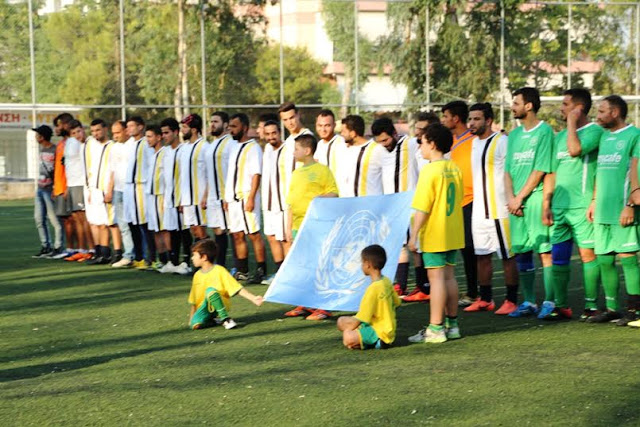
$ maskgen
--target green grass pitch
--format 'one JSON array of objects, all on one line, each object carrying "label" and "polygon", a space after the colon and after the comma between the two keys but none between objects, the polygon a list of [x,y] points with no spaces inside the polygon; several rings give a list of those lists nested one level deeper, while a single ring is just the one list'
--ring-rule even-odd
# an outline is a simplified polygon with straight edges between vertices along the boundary
[{"label": "green grass pitch", "polygon": [[[256,425],[276,426],[429,424],[438,425],[640,425],[640,330],[606,325],[590,325],[577,322],[544,323],[534,319],[508,319],[485,313],[461,315],[463,339],[439,345],[409,345],[406,338],[422,327],[427,318],[428,305],[408,304],[399,307],[397,346],[385,351],[350,351],[343,349],[334,319],[321,322],[281,318],[285,306],[267,303],[259,309],[240,297],[233,300],[232,316],[243,326],[229,332],[220,327],[191,332],[187,327],[189,278],[55,261],[30,259],[39,248],[30,202],[4,202],[0,204],[0,420],[6,425]],[[581,267],[575,261],[570,289],[573,312],[581,312]],[[502,276],[498,273],[495,282],[497,303],[503,302]],[[264,294],[265,286],[248,286],[253,293]]]}]

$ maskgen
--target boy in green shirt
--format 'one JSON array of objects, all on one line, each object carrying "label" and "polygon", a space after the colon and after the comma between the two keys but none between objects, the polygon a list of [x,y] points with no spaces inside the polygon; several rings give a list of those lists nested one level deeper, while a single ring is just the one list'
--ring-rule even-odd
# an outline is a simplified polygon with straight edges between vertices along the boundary
[{"label": "boy in green shirt", "polygon": [[363,249],[361,253],[362,263],[362,270],[365,275],[371,278],[372,282],[367,289],[361,301],[358,313],[354,316],[343,316],[338,319],[337,326],[343,334],[343,345],[349,349],[382,349],[387,348],[395,341],[396,325],[396,314],[395,309],[400,306],[401,302],[389,279],[380,273],[386,262],[386,252],[380,245],[372,245]]},{"label": "boy in green shirt", "polygon": [[[636,151],[640,135],[640,131],[631,125],[626,125],[627,104],[620,96],[612,95],[601,100],[598,109],[597,121],[605,130],[600,140],[594,196],[587,213],[588,219],[594,222],[595,240],[595,252],[601,271],[602,280],[606,301],[607,310],[586,320],[591,323],[602,323],[617,320],[618,326],[625,326],[629,323],[638,319],[640,311],[640,272],[636,255],[640,247],[634,204],[629,200],[629,196],[637,191],[630,188],[630,166],[632,157]],[[620,258],[628,296],[628,310],[624,316],[619,311],[618,295],[619,285],[615,259],[616,255]]]}]

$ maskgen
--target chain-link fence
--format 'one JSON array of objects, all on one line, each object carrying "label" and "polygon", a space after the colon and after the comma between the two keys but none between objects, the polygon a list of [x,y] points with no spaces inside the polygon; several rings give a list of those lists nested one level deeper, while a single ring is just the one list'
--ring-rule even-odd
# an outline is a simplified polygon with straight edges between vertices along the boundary
[{"label": "chain-link fence", "polygon": [[313,129],[318,110],[329,107],[340,117],[348,113],[361,113],[368,123],[382,114],[393,117],[401,131],[409,131],[414,112],[435,109],[452,99],[493,102],[501,127],[510,128],[510,92],[525,84],[539,88],[544,97],[541,116],[559,128],[558,108],[563,90],[575,86],[591,88],[593,95],[622,94],[631,104],[629,120],[638,124],[640,2],[544,2],[490,1],[459,2],[418,0],[364,1],[340,0],[283,0],[279,2],[214,0],[181,0],[146,2],[127,0],[0,0],[0,17],[2,28],[0,55],[0,177],[19,179],[34,177],[35,144],[25,144],[25,129],[44,123],[51,125],[54,115],[67,110],[86,123],[98,116],[109,122],[135,114],[150,122],[197,112],[206,118],[215,110],[248,113],[255,126],[261,113],[276,112],[281,101],[290,100],[301,106],[304,124]]}]

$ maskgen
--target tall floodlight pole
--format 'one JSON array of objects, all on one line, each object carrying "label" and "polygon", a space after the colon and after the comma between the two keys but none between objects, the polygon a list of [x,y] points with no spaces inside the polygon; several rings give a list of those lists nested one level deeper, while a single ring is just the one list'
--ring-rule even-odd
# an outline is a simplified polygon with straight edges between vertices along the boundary
[{"label": "tall floodlight pole", "polygon": [[358,33],[358,4],[356,0],[354,2],[354,54],[355,58],[354,85],[354,94],[355,110],[356,114],[359,114],[359,56]]},{"label": "tall floodlight pole", "polygon": [[201,53],[201,92],[203,108],[202,111],[203,116],[202,130],[202,134],[206,136],[207,134],[207,124],[208,120],[207,105],[206,76],[206,65],[205,32],[205,22],[204,18],[205,8],[205,4],[204,0],[201,0],[200,21],[200,31]]},{"label": "tall floodlight pole", "polygon": [[124,0],[119,0],[119,26],[120,38],[119,42],[120,48],[120,72],[121,106],[121,119],[126,121],[126,97],[125,74],[125,67],[124,24]]},{"label": "tall floodlight pole", "polygon": [[571,39],[572,21],[572,6],[570,3],[568,6],[568,17],[567,40],[567,89],[571,88],[571,59],[572,53],[571,55],[572,47]]},{"label": "tall floodlight pole", "polygon": [[425,85],[426,105],[429,110],[431,106],[430,87],[430,42],[429,38],[430,28],[430,12],[428,2],[425,6]]},{"label": "tall floodlight pole", "polygon": [[500,5],[500,72],[500,119],[501,127],[505,129],[505,90],[506,92],[505,83],[505,13],[504,0],[500,0]]},{"label": "tall floodlight pole", "polygon": [[37,115],[36,108],[36,91],[35,68],[34,38],[33,17],[33,9],[32,0],[28,0],[28,11],[29,33],[30,61],[31,94],[32,110],[32,123],[34,128],[36,125],[36,119]]}]

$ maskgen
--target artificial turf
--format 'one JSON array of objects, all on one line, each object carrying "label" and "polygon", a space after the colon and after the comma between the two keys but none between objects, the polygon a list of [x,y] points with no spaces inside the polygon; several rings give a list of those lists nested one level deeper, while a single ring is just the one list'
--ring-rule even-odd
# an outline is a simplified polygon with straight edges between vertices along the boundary
[{"label": "artificial turf", "polygon": [[[309,425],[376,425],[401,424],[470,425],[640,425],[640,330],[611,325],[591,325],[575,321],[551,323],[530,319],[510,319],[487,313],[462,314],[460,321],[463,339],[439,345],[409,344],[407,338],[423,326],[427,318],[428,304],[403,304],[398,310],[398,338],[394,348],[380,351],[345,351],[333,319],[320,322],[281,318],[286,307],[266,302],[260,309],[238,296],[233,301],[232,314],[242,327],[228,331],[220,327],[196,331],[187,329],[189,278],[59,261],[30,259],[39,248],[30,202],[1,202],[0,207],[0,418],[4,425]],[[581,267],[575,260],[570,288],[573,313],[581,312]],[[495,279],[496,303],[501,303],[504,295],[500,272]],[[265,286],[249,285],[251,292],[264,294]]]}]

